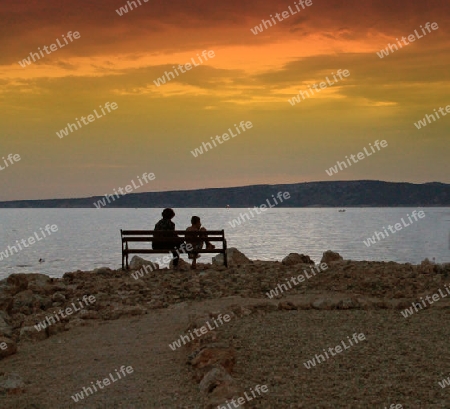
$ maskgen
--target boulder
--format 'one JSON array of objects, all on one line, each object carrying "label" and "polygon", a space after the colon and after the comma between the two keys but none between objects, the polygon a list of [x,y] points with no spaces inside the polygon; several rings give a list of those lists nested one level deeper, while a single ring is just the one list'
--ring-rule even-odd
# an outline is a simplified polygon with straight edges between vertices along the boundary
[{"label": "boulder", "polygon": [[290,266],[302,263],[307,264],[316,264],[311,260],[309,256],[301,254],[295,253],[291,253],[283,259],[282,262],[283,265]]},{"label": "boulder", "polygon": [[30,290],[34,293],[48,294],[53,291],[52,285],[53,279],[46,275],[42,274],[28,273],[30,274],[12,274],[7,277],[6,281],[10,289],[10,293],[13,295],[22,292],[26,290]]},{"label": "boulder", "polygon": [[34,294],[34,306],[39,308],[43,310],[47,310],[47,309],[52,307],[53,302],[50,297],[41,295],[39,294]]},{"label": "boulder", "polygon": [[324,251],[321,261],[321,263],[325,263],[328,264],[331,262],[339,262],[344,261],[342,256],[339,255],[339,253],[329,250],[325,252]]},{"label": "boulder", "polygon": [[[138,270],[142,268],[143,266],[147,265],[153,270],[159,269],[159,265],[156,263],[144,259],[140,257],[135,255],[131,260],[130,265],[130,269],[133,270]],[[148,268],[146,270],[150,271]]]},{"label": "boulder", "polygon": [[0,311],[4,311],[9,313],[11,311],[13,304],[13,296],[5,292],[2,292],[1,287],[0,289]]},{"label": "boulder", "polygon": [[[249,259],[241,252],[236,248],[231,247],[227,249],[227,253],[228,267],[232,267],[242,265],[248,264],[252,264],[254,262]],[[212,262],[213,267],[223,266],[224,262],[224,254],[218,254],[217,256],[213,257]]]},{"label": "boulder", "polygon": [[51,307],[53,302],[49,297],[38,294],[34,294],[30,288],[15,295],[13,300],[12,313],[22,312],[26,314],[30,314],[32,312],[36,309],[40,309],[45,310]]},{"label": "boulder", "polygon": [[57,292],[52,295],[52,301],[55,302],[60,303],[64,303],[66,300],[66,296],[60,292]]},{"label": "boulder", "polygon": [[34,295],[32,291],[27,289],[16,294],[14,297],[13,303],[12,310],[14,313],[18,312],[22,312],[26,314],[31,312],[32,307],[33,308],[35,300]]},{"label": "boulder", "polygon": [[44,294],[50,294],[53,292],[53,288],[52,283],[53,279],[46,275],[42,274],[27,274],[28,282],[28,289],[35,293]]},{"label": "boulder", "polygon": [[12,287],[8,284],[7,279],[2,279],[4,280],[0,280],[0,311],[5,311],[9,313],[12,307],[13,297],[13,296],[11,292]]},{"label": "boulder", "polygon": [[106,277],[113,277],[115,273],[115,272],[108,267],[100,267],[93,270],[93,272],[94,274],[99,275]]},{"label": "boulder", "polygon": [[0,336],[0,360],[5,358],[8,356],[15,354],[17,351],[17,344],[12,340],[6,337]]},{"label": "boulder", "polygon": [[6,312],[0,310],[0,336],[4,336],[11,337],[12,335],[12,328],[10,324],[9,323],[10,318]]},{"label": "boulder", "polygon": [[209,393],[211,392],[220,385],[226,385],[230,386],[233,385],[234,381],[227,371],[220,365],[213,368],[208,372],[206,374],[201,381],[199,385],[200,391],[204,393]]},{"label": "boulder", "polygon": [[437,269],[436,267],[437,267],[435,263],[431,262],[427,257],[426,259],[424,259],[418,267],[418,269],[419,273],[426,274],[430,274],[434,273]]},{"label": "boulder", "polygon": [[26,274],[12,274],[7,277],[6,281],[10,289],[11,294],[14,295],[20,292],[27,290],[28,286],[28,279]]}]

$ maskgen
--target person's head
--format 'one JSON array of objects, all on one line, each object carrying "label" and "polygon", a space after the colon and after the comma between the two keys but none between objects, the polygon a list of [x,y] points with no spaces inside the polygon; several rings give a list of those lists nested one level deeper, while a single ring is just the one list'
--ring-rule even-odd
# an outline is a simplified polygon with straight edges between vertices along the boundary
[{"label": "person's head", "polygon": [[196,226],[200,227],[201,225],[200,217],[196,216],[192,216],[191,221],[192,226]]},{"label": "person's head", "polygon": [[170,220],[175,216],[175,212],[171,208],[167,208],[163,210],[162,215],[163,219],[167,219]]}]

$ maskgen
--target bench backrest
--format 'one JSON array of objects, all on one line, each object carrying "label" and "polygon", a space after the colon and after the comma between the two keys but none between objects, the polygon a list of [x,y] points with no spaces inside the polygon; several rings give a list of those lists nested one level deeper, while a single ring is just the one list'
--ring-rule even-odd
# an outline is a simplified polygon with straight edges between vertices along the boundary
[{"label": "bench backrest", "polygon": [[[173,237],[165,237],[160,233],[165,233],[168,231],[160,230],[121,230],[121,235],[122,243],[131,242],[151,242],[156,241],[160,242],[169,241],[173,241]],[[174,231],[170,231],[171,234],[177,235],[182,239],[191,239],[200,238],[207,239],[209,241],[225,241],[224,230],[213,230],[194,232],[196,231],[176,230]]]}]

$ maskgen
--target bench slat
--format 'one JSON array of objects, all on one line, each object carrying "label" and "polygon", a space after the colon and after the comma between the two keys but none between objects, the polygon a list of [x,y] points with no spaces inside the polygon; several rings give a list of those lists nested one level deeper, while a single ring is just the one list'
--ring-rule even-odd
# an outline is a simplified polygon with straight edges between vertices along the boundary
[{"label": "bench slat", "polygon": [[[131,249],[125,250],[124,248],[124,254],[136,254],[140,253],[144,254],[163,254],[172,250],[169,249],[165,250],[163,250],[139,249]],[[213,253],[217,254],[220,253],[224,253],[225,251],[224,249],[220,249],[208,250],[204,249],[206,250],[198,250],[194,252],[199,253]],[[180,252],[181,256],[183,254],[188,254]]]},{"label": "bench slat", "polygon": [[[149,235],[153,236],[155,232],[154,230],[122,230],[121,232],[122,236],[129,235]],[[203,234],[212,235],[217,235],[224,236],[224,231],[222,230],[208,230],[204,232],[200,232]],[[173,230],[175,231],[170,231],[176,234],[185,234],[187,230]],[[189,232],[187,233],[193,233],[191,232],[187,231]]]},{"label": "bench slat", "polygon": [[[158,238],[136,237],[123,237],[121,242],[151,242],[155,241],[160,242],[172,242],[175,240],[172,238]],[[207,240],[208,241],[217,241],[222,242],[226,239],[224,238],[219,238],[211,237],[207,236],[209,237],[199,238],[195,238],[198,239],[203,239],[203,241]],[[190,240],[194,241],[193,237],[187,239]],[[180,239],[184,239],[186,238],[180,237]]]}]

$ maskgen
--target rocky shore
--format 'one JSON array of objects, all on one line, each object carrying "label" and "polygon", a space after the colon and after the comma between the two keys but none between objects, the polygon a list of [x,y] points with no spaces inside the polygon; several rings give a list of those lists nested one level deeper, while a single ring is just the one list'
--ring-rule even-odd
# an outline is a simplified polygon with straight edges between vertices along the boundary
[{"label": "rocky shore", "polygon": [[[0,282],[0,360],[8,361],[11,355],[20,354],[22,346],[38,342],[96,321],[116,320],[122,317],[138,316],[176,306],[187,307],[189,303],[238,297],[249,300],[248,307],[236,306],[225,309],[221,313],[228,312],[234,317],[269,311],[316,310],[399,310],[407,308],[420,298],[435,292],[450,282],[450,264],[438,265],[426,260],[417,265],[382,262],[344,260],[337,253],[325,252],[319,265],[324,268],[313,270],[315,266],[308,256],[292,253],[281,262],[250,260],[236,249],[229,249],[229,268],[222,267],[219,257],[209,264],[198,264],[198,270],[190,270],[187,263],[182,262],[180,271],[165,269],[150,271],[145,269],[145,260],[135,256],[131,271],[101,269],[65,273],[59,280],[42,274],[13,274]],[[219,329],[190,344],[185,353],[194,372],[193,376],[205,398],[205,407],[215,407],[229,396],[243,396],[232,377],[235,360],[235,352],[229,342],[225,348],[221,343]],[[16,394],[27,389],[18,375],[0,372],[0,396]],[[185,330],[200,328],[208,317],[192,316]],[[448,300],[441,300],[438,308],[449,308]],[[210,311],[209,319],[217,319],[219,312]],[[301,276],[305,278],[297,284],[290,279]],[[271,291],[278,288],[277,294]]]}]

